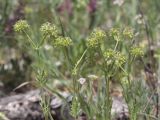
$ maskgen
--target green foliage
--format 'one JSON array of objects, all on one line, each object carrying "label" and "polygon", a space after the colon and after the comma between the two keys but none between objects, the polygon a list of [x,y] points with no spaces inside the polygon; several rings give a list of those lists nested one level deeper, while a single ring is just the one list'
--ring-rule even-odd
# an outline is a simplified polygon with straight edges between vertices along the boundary
[{"label": "green foliage", "polygon": [[[87,42],[86,40],[87,47],[88,47],[74,64],[71,62],[73,58],[71,54],[68,50],[69,50],[68,46],[70,46],[73,44],[72,40],[68,37],[63,37],[59,35],[55,26],[50,24],[51,23],[44,23],[40,29],[43,35],[49,35],[49,40],[50,39],[52,39],[53,45],[53,47],[60,48],[60,47],[65,48],[65,52],[62,48],[61,51],[64,52],[65,58],[68,59],[68,64],[70,64],[72,69],[70,69],[72,82],[72,91],[73,99],[71,107],[71,115],[76,118],[80,115],[80,111],[86,113],[88,119],[102,119],[106,120],[111,119],[111,109],[112,101],[110,93],[110,82],[111,82],[110,78],[114,76],[116,72],[120,72],[124,73],[128,76],[127,69],[129,69],[124,66],[128,64],[126,63],[133,60],[135,56],[143,54],[141,53],[143,52],[139,50],[141,49],[135,48],[130,50],[129,49],[127,55],[131,50],[131,55],[134,55],[130,58],[127,58],[124,54],[122,50],[119,49],[120,44],[119,43],[124,35],[127,40],[128,38],[133,39],[133,32],[125,28],[123,32],[119,29],[113,28],[109,31],[109,37],[106,33],[106,32],[100,29],[94,29],[89,36]],[[98,81],[99,85],[98,83],[97,89],[99,89],[99,93],[95,94],[95,88],[92,87],[94,81],[90,80],[87,83],[87,87],[83,88],[83,83],[81,87],[78,80],[79,75],[81,75],[81,73],[80,69],[85,69],[80,67],[84,65],[84,60],[88,58],[86,58],[86,53],[93,55],[91,54],[93,53],[88,50],[92,50],[89,48],[97,48],[92,51],[94,51],[99,55],[100,63],[99,61],[97,68],[102,71],[101,72],[101,76],[104,76],[104,80],[102,80]],[[47,81],[45,77],[45,72],[40,66],[37,66],[38,71],[43,71],[37,74],[37,80],[40,86],[40,88],[49,89],[46,84]],[[43,46],[44,42],[42,42],[35,50],[34,46],[37,46],[34,41],[30,38],[28,34],[24,30],[24,32],[29,39],[30,43],[34,45],[33,48],[37,53],[38,57],[41,58],[40,53],[41,53],[40,48]],[[116,40],[115,46],[114,48],[110,47],[111,48],[107,50],[106,45],[102,44],[107,38],[111,37],[111,40]],[[101,114],[99,114],[99,111],[93,110],[91,109],[98,107],[96,106],[104,106],[100,108]],[[128,79],[129,83],[129,84],[125,84],[126,86],[130,86],[131,82],[130,84],[130,79]],[[44,41],[48,38],[44,37],[42,40]],[[44,111],[44,115],[45,114],[50,111]],[[39,61],[40,64],[43,64],[43,62]],[[16,24],[16,26],[19,22],[19,20]],[[100,101],[99,100],[99,99],[104,99]],[[46,109],[42,106],[44,110]],[[97,114],[99,116],[94,116]],[[88,99],[83,99],[83,98],[87,98]],[[81,90],[82,88],[85,90]],[[76,46],[71,46],[74,47]],[[118,78],[121,79],[123,78]],[[95,100],[93,99],[96,98]],[[85,106],[87,107],[82,107]],[[131,113],[132,115],[132,110]]]},{"label": "green foliage", "polygon": [[44,114],[44,116],[45,120],[54,120],[52,117],[50,110],[50,97],[49,97],[46,95],[44,95],[42,94],[40,105]]},{"label": "green foliage", "polygon": [[71,115],[75,118],[77,118],[79,116],[80,110],[80,103],[79,103],[77,98],[76,97],[72,100],[71,111]]}]

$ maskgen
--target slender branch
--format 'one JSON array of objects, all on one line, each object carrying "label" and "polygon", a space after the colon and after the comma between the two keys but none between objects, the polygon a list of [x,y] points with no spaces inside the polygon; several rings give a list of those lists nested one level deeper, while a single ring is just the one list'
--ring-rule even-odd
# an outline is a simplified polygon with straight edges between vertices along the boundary
[{"label": "slender branch", "polygon": [[28,34],[27,33],[27,32],[23,30],[23,31],[27,37],[30,43],[33,47],[33,48],[37,48],[35,44]]}]

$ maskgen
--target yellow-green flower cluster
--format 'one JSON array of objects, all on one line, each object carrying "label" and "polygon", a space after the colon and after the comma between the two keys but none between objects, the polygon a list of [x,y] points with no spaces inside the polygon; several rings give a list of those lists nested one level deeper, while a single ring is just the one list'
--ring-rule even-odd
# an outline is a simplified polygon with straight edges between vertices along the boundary
[{"label": "yellow-green flower cluster", "polygon": [[56,38],[54,42],[54,45],[58,47],[58,46],[63,47],[67,47],[73,44],[72,40],[68,37],[63,37],[59,36],[61,37]]},{"label": "yellow-green flower cluster", "polygon": [[126,57],[121,53],[117,51],[116,51],[109,49],[111,50],[107,50],[104,54],[104,56],[106,60],[108,65],[112,63],[115,63],[116,66],[120,66],[124,64],[126,61]]},{"label": "yellow-green flower cluster", "polygon": [[121,40],[120,33],[120,29],[116,28],[112,28],[109,32],[109,36],[113,38],[114,40],[119,41]]},{"label": "yellow-green flower cluster", "polygon": [[123,31],[123,36],[128,39],[132,39],[134,35],[133,30],[134,29],[129,28],[125,28]]},{"label": "yellow-green flower cluster", "polygon": [[114,57],[116,54],[116,52],[114,50],[111,49],[107,50],[105,53],[104,51],[104,56],[107,63],[107,65],[111,65],[114,61]]},{"label": "yellow-green flower cluster", "polygon": [[103,30],[99,29],[95,29],[90,35],[88,39],[87,40],[87,46],[90,48],[94,48],[98,47],[101,42],[103,41],[106,36],[105,32]]},{"label": "yellow-green flower cluster", "polygon": [[144,53],[141,47],[132,47],[130,51],[131,53],[131,55],[136,56],[143,56],[144,54]]},{"label": "yellow-green flower cluster", "polygon": [[105,31],[102,30],[98,28],[97,29],[93,29],[95,30],[91,33],[91,36],[97,39],[101,40],[105,38],[106,36],[106,35]]},{"label": "yellow-green flower cluster", "polygon": [[42,35],[48,35],[50,37],[57,37],[58,35],[58,30],[56,26],[55,25],[48,22],[45,23],[41,25],[43,26],[40,27],[40,31],[44,34]]},{"label": "yellow-green flower cluster", "polygon": [[107,50],[104,54],[104,55],[106,59],[106,60],[111,59],[116,55],[116,51],[115,51],[111,49]]},{"label": "yellow-green flower cluster", "polygon": [[99,47],[97,46],[101,43],[95,38],[88,38],[87,42],[87,46],[90,48],[94,48]]},{"label": "yellow-green flower cluster", "polygon": [[118,52],[116,52],[115,59],[115,63],[117,66],[121,66],[122,65],[126,62],[126,58],[122,53]]},{"label": "yellow-green flower cluster", "polygon": [[14,26],[14,30],[17,32],[21,32],[29,28],[29,25],[26,20],[19,20],[19,22],[18,20]]}]

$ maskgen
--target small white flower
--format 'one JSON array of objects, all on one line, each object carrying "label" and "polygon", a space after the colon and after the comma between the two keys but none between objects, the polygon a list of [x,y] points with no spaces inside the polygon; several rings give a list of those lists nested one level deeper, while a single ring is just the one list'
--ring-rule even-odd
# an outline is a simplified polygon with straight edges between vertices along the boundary
[{"label": "small white flower", "polygon": [[11,70],[13,66],[12,65],[11,63],[8,63],[4,65],[4,70]]},{"label": "small white flower", "polygon": [[78,80],[81,85],[83,85],[86,81],[86,79],[85,78],[81,78]]},{"label": "small white flower", "polygon": [[92,75],[88,75],[88,79],[89,78],[93,80],[99,79],[98,78],[98,76],[91,74]]},{"label": "small white flower", "polygon": [[143,24],[144,22],[144,20],[141,14],[139,14],[135,16],[135,19],[138,24]]},{"label": "small white flower", "polygon": [[114,0],[113,3],[115,5],[122,6],[122,5],[124,2],[124,0]]},{"label": "small white flower", "polygon": [[53,47],[51,45],[47,44],[45,44],[44,47],[46,50],[49,50]]},{"label": "small white flower", "polygon": [[62,65],[61,61],[56,61],[55,64],[57,67],[61,66]]}]

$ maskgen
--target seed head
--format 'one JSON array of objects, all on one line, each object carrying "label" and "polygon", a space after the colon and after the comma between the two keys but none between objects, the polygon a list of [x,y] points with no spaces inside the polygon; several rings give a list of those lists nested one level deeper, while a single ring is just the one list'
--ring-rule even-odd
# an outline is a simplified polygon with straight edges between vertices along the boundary
[{"label": "seed head", "polygon": [[18,20],[14,26],[14,30],[17,32],[21,32],[29,28],[29,25],[26,20],[19,20],[19,22]]}]

